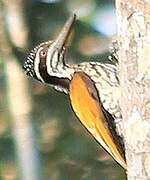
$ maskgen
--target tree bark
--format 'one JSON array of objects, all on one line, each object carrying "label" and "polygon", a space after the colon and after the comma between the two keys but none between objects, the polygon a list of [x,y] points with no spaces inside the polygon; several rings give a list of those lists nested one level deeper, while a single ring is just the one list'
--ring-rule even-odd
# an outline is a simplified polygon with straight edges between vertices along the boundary
[{"label": "tree bark", "polygon": [[127,176],[129,180],[146,180],[150,179],[150,0],[116,0],[117,27],[117,31],[119,38],[119,52],[118,52],[120,68],[120,76],[121,98],[121,106],[123,118],[123,122],[125,142],[126,156],[128,168],[127,169]]}]

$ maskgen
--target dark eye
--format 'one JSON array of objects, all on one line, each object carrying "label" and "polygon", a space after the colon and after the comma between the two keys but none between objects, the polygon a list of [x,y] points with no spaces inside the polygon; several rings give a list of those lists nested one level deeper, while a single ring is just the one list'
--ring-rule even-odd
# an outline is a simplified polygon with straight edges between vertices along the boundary
[{"label": "dark eye", "polygon": [[40,54],[41,59],[42,58],[45,58],[47,55],[47,49],[42,49],[39,54]]}]

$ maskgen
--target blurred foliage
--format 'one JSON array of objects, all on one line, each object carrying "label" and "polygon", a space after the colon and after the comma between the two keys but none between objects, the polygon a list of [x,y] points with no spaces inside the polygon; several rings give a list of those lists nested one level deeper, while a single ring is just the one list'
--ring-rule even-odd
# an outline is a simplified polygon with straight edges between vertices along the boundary
[{"label": "blurred foliage", "polygon": [[[71,108],[68,96],[57,92],[51,88],[43,85],[33,79],[29,78],[29,91],[31,92],[33,105],[32,114],[33,119],[32,123],[36,133],[35,140],[38,144],[38,148],[40,152],[40,157],[42,164],[44,180],[77,180],[75,179],[85,180],[116,180],[125,179],[124,170],[115,162],[112,159],[108,154],[103,151],[101,147],[88,133],[75,116]],[[47,1],[33,0],[25,0],[23,8],[24,16],[28,33],[27,45],[24,50],[14,47],[13,51],[16,55],[20,64],[23,64],[24,58],[33,47],[43,41],[46,41],[55,38],[71,12],[72,11],[79,13],[78,19],[73,27],[71,45],[68,50],[66,61],[70,63],[76,63],[86,61],[96,61],[107,60],[110,38],[95,30],[92,24],[95,14],[97,13],[103,8],[112,4],[113,2],[109,0],[76,1],[72,0]],[[15,163],[15,149],[13,143],[11,131],[11,119],[9,115],[7,107],[5,77],[3,70],[3,62],[0,65],[0,142],[0,172],[4,180],[12,179],[16,179],[17,166]],[[88,5],[86,4],[90,3],[90,10]],[[82,10],[81,6],[85,6],[86,6]]]}]

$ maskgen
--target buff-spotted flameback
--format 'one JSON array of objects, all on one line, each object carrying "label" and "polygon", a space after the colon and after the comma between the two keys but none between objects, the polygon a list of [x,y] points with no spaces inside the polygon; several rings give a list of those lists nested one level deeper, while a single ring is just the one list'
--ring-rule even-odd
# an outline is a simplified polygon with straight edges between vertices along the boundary
[{"label": "buff-spotted flameback", "polygon": [[118,75],[118,69],[117,65],[106,64],[99,62],[84,62],[80,64],[74,65],[70,65],[65,63],[64,59],[65,51],[65,47],[72,25],[76,19],[74,13],[68,20],[62,29],[60,33],[57,38],[53,41],[49,41],[42,43],[33,49],[30,53],[25,62],[23,66],[25,70],[27,75],[31,76],[43,83],[49,84],[57,90],[63,92],[67,93],[70,97],[70,102],[75,113],[81,122],[88,131],[97,141],[122,167],[126,168],[126,162],[125,158],[123,138],[118,133],[116,126],[116,122],[118,122],[122,119],[119,102],[120,100],[120,95]]}]

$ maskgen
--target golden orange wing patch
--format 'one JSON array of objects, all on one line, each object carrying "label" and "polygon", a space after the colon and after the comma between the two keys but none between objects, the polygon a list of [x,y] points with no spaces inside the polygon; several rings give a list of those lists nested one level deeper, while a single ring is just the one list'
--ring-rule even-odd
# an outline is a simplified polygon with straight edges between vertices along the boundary
[{"label": "golden orange wing patch", "polygon": [[75,113],[81,122],[98,142],[102,145],[105,150],[107,150],[118,163],[125,168],[126,168],[126,162],[124,158],[119,151],[112,137],[107,124],[106,119],[103,113],[102,109],[102,105],[99,98],[98,93],[94,84],[92,80],[83,72],[76,72],[73,76],[73,78],[70,84],[70,97],[72,106]]}]

